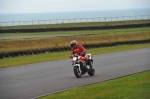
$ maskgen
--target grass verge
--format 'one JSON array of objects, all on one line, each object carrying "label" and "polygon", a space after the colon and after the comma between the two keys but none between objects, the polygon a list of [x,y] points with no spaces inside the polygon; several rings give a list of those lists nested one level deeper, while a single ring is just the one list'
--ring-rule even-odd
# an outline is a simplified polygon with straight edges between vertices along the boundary
[{"label": "grass verge", "polygon": [[10,37],[23,36],[44,36],[42,35],[46,36],[44,35],[49,36],[58,36],[71,34],[78,35],[93,34],[91,35],[96,34],[94,35],[103,34],[125,34],[130,33],[128,34],[133,33],[149,32],[150,31],[150,27],[143,27],[141,28],[135,28],[121,29],[117,29],[103,30],[91,30],[77,31],[66,31],[52,32],[47,32],[33,33],[0,33],[0,37],[8,37],[12,36]]},{"label": "grass verge", "polygon": [[0,40],[0,54],[12,52],[30,51],[35,50],[48,49],[53,48],[66,47],[70,47],[69,44],[71,40],[77,40],[79,44],[96,44],[105,43],[122,42],[129,41],[150,39],[150,32],[142,32],[140,33],[119,34],[114,34],[96,35],[78,36],[61,37],[47,38],[43,38],[29,39],[5,40]]},{"label": "grass verge", "polygon": [[[15,66],[20,66],[22,65],[35,63],[49,61],[64,59],[67,59],[69,57],[70,53],[70,51],[66,51],[68,52],[51,53],[47,53],[35,55],[23,56],[11,58],[8,58],[0,59],[0,68],[3,68]],[[99,48],[91,49],[87,49],[87,53],[91,53],[92,55],[101,54],[109,53],[114,52],[129,50],[131,50],[143,48],[150,47],[150,46],[149,42],[148,44],[144,44],[128,45],[117,46],[111,47]]]},{"label": "grass verge", "polygon": [[44,97],[38,98],[41,99],[150,99],[150,71],[148,71],[146,72],[140,73],[124,77],[117,79],[104,82],[102,82],[95,84],[87,86],[80,87],[78,88],[74,88],[70,90],[63,92],[59,92],[61,93],[54,94]]}]

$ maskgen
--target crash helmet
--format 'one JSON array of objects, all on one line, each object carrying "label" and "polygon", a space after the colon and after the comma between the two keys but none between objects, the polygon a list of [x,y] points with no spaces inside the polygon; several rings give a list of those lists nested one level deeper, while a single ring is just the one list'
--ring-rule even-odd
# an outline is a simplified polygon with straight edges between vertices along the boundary
[{"label": "crash helmet", "polygon": [[72,40],[70,45],[72,46],[70,47],[73,47],[77,45],[77,41],[76,40]]}]

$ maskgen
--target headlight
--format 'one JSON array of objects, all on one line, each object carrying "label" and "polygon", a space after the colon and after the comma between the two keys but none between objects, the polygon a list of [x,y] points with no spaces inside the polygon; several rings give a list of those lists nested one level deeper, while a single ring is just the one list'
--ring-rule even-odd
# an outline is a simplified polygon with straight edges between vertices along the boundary
[{"label": "headlight", "polygon": [[73,61],[76,61],[77,59],[77,57],[73,57]]}]

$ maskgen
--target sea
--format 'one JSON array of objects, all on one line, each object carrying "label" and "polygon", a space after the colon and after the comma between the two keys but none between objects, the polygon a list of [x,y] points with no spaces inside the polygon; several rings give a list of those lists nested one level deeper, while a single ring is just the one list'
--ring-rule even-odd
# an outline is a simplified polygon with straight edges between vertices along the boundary
[{"label": "sea", "polygon": [[38,13],[0,13],[0,26],[7,26],[24,25],[43,24],[49,24],[68,23],[85,22],[89,22],[106,21],[110,21],[127,20],[144,19],[150,19],[150,8],[138,8],[136,9],[129,9],[111,10],[102,10],[90,11],[66,12],[56,12]]}]

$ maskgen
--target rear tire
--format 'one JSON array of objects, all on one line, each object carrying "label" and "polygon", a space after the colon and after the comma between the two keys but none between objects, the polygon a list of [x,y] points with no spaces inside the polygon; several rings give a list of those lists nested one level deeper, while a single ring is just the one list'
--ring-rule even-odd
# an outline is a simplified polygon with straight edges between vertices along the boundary
[{"label": "rear tire", "polygon": [[93,76],[95,73],[95,69],[90,69],[92,70],[87,73],[91,76]]},{"label": "rear tire", "polygon": [[75,66],[74,69],[74,73],[77,78],[81,78],[82,74],[81,75],[81,71],[79,71],[79,67]]}]

